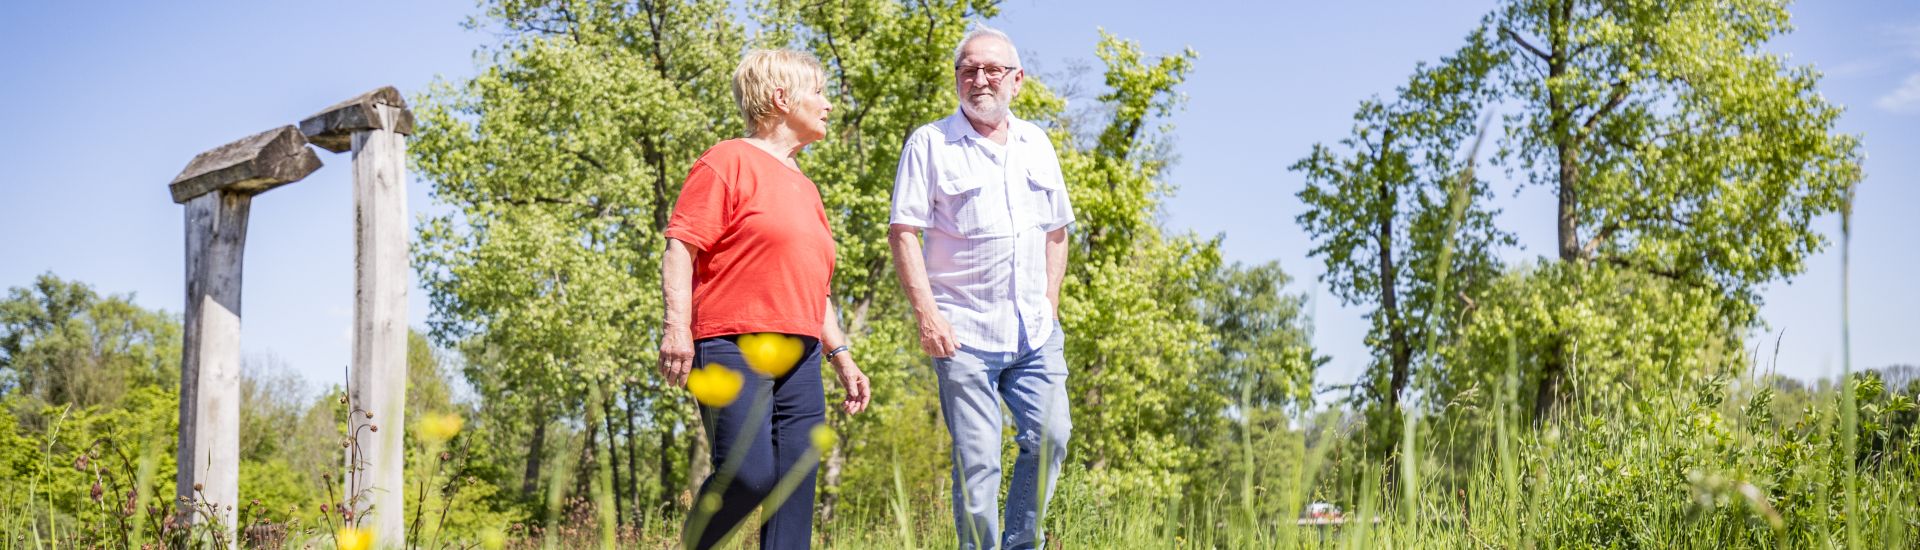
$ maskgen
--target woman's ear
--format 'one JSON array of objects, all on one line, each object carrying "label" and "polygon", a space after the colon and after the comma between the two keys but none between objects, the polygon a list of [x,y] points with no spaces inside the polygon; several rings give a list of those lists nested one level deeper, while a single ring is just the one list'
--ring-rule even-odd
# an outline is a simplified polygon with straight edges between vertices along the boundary
[{"label": "woman's ear", "polygon": [[778,112],[783,114],[790,111],[790,99],[786,87],[774,88],[771,98],[774,109]]}]

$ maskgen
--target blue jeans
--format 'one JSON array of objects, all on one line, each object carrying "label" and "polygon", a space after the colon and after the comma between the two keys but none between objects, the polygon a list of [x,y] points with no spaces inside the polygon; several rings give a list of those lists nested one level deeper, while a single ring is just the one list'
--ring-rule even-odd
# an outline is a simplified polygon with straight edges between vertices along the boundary
[{"label": "blue jeans", "polygon": [[[985,352],[961,346],[953,357],[934,359],[944,417],[953,442],[953,507],[960,548],[972,550],[996,548],[1018,549],[1037,548],[1044,542],[1041,521],[1061,470],[1071,430],[1063,348],[1065,335],[1056,324],[1052,337],[1036,350],[1022,337],[1016,352]],[[1003,399],[1014,422],[1018,454],[1014,464],[1002,535],[996,514],[1001,478],[1002,418],[1001,405]]]},{"label": "blue jeans", "polygon": [[[716,364],[743,374],[744,383],[736,400],[723,408],[701,407],[701,415],[708,433],[714,474],[702,483],[701,495],[713,493],[721,495],[721,506],[697,537],[695,549],[713,548],[720,538],[749,515],[772,492],[780,478],[796,468],[805,468],[798,488],[775,510],[767,510],[760,532],[762,549],[804,549],[810,546],[817,462],[800,463],[812,445],[811,428],[824,421],[824,392],[820,376],[821,350],[817,339],[803,337],[804,357],[794,369],[778,378],[769,378],[749,368],[739,349],[736,335],[697,340],[694,365]],[[724,488],[716,487],[730,457],[739,465]],[[756,400],[768,401],[755,407]]]}]

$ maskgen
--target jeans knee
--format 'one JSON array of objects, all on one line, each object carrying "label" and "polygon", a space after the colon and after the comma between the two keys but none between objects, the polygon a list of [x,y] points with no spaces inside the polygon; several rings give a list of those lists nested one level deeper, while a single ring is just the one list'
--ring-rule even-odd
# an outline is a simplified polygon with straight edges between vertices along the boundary
[{"label": "jeans knee", "polygon": [[1071,426],[1065,423],[1060,423],[1052,425],[1048,425],[1038,432],[1030,431],[1021,434],[1015,439],[1022,451],[1028,453],[1043,453],[1048,456],[1058,457],[1063,456],[1066,451],[1071,435]]},{"label": "jeans knee", "polygon": [[1071,423],[1061,422],[1051,427],[1044,435],[1044,443],[1049,453],[1055,456],[1063,456],[1067,450],[1071,435]]},{"label": "jeans knee", "polygon": [[758,500],[763,499],[773,492],[778,480],[771,467],[754,467],[750,464],[743,464],[741,470],[737,472],[732,482],[733,487],[728,491],[739,495]]}]

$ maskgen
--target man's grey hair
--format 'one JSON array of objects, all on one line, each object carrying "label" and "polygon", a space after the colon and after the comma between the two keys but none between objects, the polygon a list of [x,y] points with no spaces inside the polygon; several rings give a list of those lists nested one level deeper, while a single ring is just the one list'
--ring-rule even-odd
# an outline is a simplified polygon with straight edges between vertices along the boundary
[{"label": "man's grey hair", "polygon": [[964,47],[970,42],[978,38],[990,37],[999,39],[1005,42],[1013,53],[1013,68],[1023,67],[1017,47],[1011,37],[1002,31],[991,27],[982,22],[976,22],[971,30],[964,35],[954,49],[954,64],[957,68],[962,61]]}]

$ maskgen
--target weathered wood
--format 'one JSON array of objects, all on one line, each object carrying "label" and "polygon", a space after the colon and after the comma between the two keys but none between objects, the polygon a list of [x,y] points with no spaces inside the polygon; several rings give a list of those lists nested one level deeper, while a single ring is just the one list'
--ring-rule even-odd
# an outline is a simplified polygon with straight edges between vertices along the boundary
[{"label": "weathered wood", "polygon": [[[379,129],[388,130],[401,135],[412,135],[414,126],[414,118],[401,95],[394,87],[386,86],[360,95],[329,107],[301,121],[299,128],[314,145],[336,153],[344,152],[353,147],[352,139],[357,132]],[[381,106],[393,108],[394,114],[383,116],[377,115]]]},{"label": "weathered wood", "polygon": [[353,425],[370,423],[380,428],[360,436],[361,464],[348,464],[359,469],[350,479],[347,494],[372,507],[365,524],[380,541],[404,541],[403,485],[405,413],[404,409],[407,380],[407,294],[410,286],[408,248],[409,222],[406,209],[405,138],[387,122],[403,115],[404,108],[375,103],[372,112],[377,121],[373,128],[352,133],[356,235],[354,334],[349,393],[354,404],[366,413],[351,415]]},{"label": "weathered wood", "polygon": [[[251,194],[218,190],[191,199],[186,206],[186,296],[179,404],[179,437],[177,451],[176,496],[200,507],[212,506],[231,540],[236,525],[234,509],[238,508],[240,383],[240,335],[242,268]],[[205,520],[192,510],[185,510],[188,522]]]},{"label": "weathered wood", "polygon": [[215,191],[224,191],[234,194],[255,194],[302,179],[320,167],[322,163],[315,153],[307,147],[307,140],[297,128],[289,125],[260,133],[220,146],[197,155],[169,185],[173,201],[180,204]]}]

